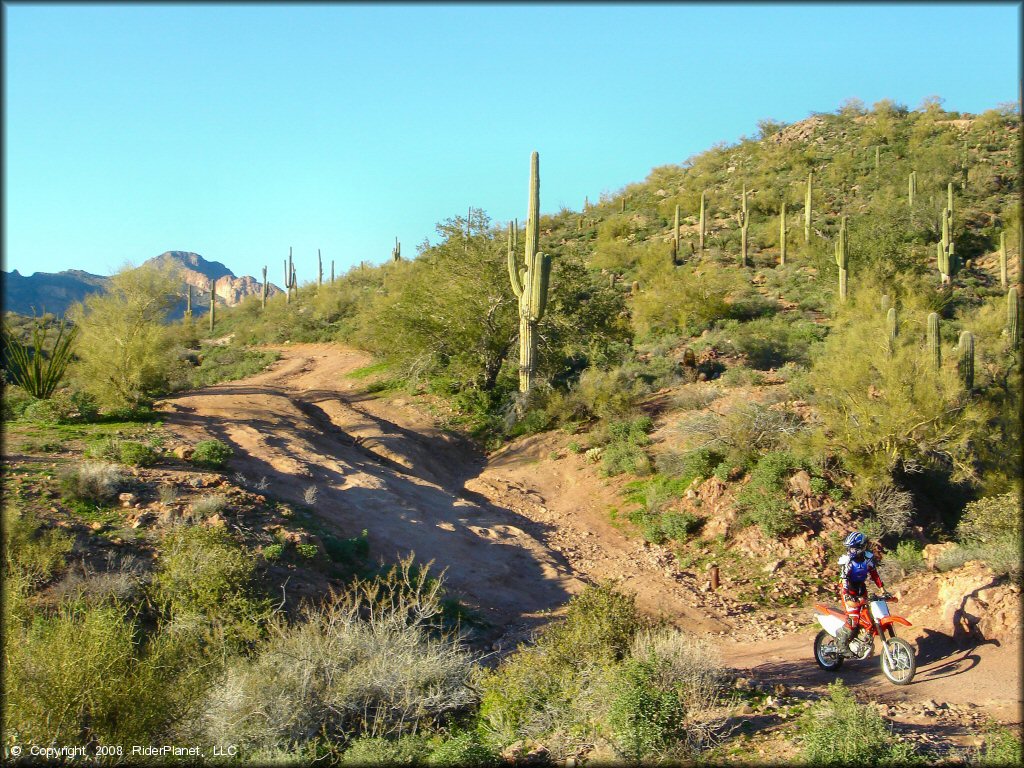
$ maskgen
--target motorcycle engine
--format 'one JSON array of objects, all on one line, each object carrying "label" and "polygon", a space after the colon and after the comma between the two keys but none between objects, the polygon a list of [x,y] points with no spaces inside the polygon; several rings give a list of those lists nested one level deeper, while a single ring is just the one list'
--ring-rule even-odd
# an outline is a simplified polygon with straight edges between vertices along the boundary
[{"label": "motorcycle engine", "polygon": [[856,658],[862,660],[870,657],[873,651],[873,643],[871,642],[862,641],[859,639],[853,639],[849,645],[850,651],[854,654]]}]

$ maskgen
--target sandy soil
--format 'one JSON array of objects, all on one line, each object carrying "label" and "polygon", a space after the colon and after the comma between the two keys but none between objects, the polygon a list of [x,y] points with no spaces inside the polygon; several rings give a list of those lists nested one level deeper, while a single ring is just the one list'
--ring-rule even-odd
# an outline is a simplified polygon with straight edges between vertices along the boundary
[{"label": "sandy soil", "polygon": [[[772,614],[772,621],[790,621],[783,636],[768,640],[756,632],[758,616],[737,616],[728,603],[706,590],[702,575],[681,573],[659,551],[621,533],[608,516],[608,508],[621,504],[616,481],[601,478],[583,458],[564,449],[569,437],[554,432],[519,440],[486,457],[467,442],[436,429],[431,418],[401,396],[379,397],[365,394],[365,382],[345,375],[371,361],[364,353],[329,345],[291,345],[279,348],[283,358],[264,374],[191,392],[162,401],[167,427],[190,443],[212,435],[235,448],[230,470],[269,479],[271,495],[300,504],[308,488],[317,487],[316,513],[345,536],[369,529],[372,556],[390,560],[414,551],[418,559],[447,567],[447,585],[494,626],[494,648],[507,650],[550,617],[587,584],[611,578],[635,594],[641,609],[691,631],[718,635],[724,663],[763,683],[820,692],[835,676],[816,667],[810,649],[816,630],[809,609]],[[981,713],[1013,724],[1021,721],[1019,645],[959,647],[906,606],[916,626],[902,634],[916,643],[920,667],[913,685],[896,688],[882,677],[877,658],[847,663],[838,675],[867,697],[890,706],[889,715],[907,722],[949,728],[953,738],[968,738]]]}]

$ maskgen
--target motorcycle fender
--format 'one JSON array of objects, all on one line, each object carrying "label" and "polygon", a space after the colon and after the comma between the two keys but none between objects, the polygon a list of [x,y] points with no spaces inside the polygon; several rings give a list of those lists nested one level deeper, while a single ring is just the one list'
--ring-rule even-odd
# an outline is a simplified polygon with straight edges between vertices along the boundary
[{"label": "motorcycle fender", "polygon": [[912,626],[911,622],[899,616],[891,615],[881,619],[879,622],[879,626],[883,629],[894,623],[906,626]]},{"label": "motorcycle fender", "polygon": [[830,613],[824,614],[816,612],[815,617],[819,623],[830,635],[835,636],[836,632],[845,624],[844,620]]}]

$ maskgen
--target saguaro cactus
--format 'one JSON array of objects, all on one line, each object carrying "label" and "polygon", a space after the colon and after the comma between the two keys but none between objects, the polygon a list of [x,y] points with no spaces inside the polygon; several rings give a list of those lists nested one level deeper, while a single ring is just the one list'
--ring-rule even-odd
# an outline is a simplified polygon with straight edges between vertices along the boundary
[{"label": "saguaro cactus", "polygon": [[898,319],[896,307],[890,307],[887,312],[886,320],[887,330],[887,351],[890,356],[894,354],[896,346],[896,341],[898,334]]},{"label": "saguaro cactus", "polygon": [[288,260],[284,260],[283,265],[283,272],[284,278],[283,283],[286,293],[286,303],[290,303],[291,297],[290,282],[291,284],[291,277]]},{"label": "saguaro cactus", "polygon": [[742,186],[741,210],[738,212],[737,217],[741,231],[741,266],[747,266],[747,238],[749,219],[747,207],[747,201],[745,185]]},{"label": "saguaro cactus", "polygon": [[931,312],[927,318],[927,339],[928,347],[932,361],[933,367],[938,371],[941,367],[941,349],[940,320],[939,315],[935,312]]},{"label": "saguaro cactus", "polygon": [[706,192],[702,190],[700,198],[699,219],[699,246],[700,250],[705,250],[706,218]]},{"label": "saguaro cactus", "polygon": [[915,194],[917,190],[916,179],[916,171],[911,171],[908,180],[908,199],[909,207],[913,208]]},{"label": "saguaro cactus", "polygon": [[335,264],[334,260],[331,260],[330,275],[330,281],[332,285],[335,281]]},{"label": "saguaro cactus", "polygon": [[1011,349],[1016,350],[1020,343],[1019,306],[1020,304],[1019,295],[1016,287],[1011,287],[1007,294],[1007,331],[1010,341]]},{"label": "saguaro cactus", "polygon": [[839,297],[841,302],[845,302],[847,298],[847,269],[849,252],[849,248],[847,226],[847,217],[843,215],[835,246],[835,256],[837,265],[839,269]]},{"label": "saguaro cactus", "polygon": [[322,284],[323,272],[323,267],[321,253],[321,251],[318,247],[318,269],[317,284],[319,288]]},{"label": "saguaro cactus", "polygon": [[1000,280],[1001,289],[1006,290],[1008,281],[1007,274],[1006,248],[1005,245],[1005,232],[1001,232],[1000,235],[999,260]]},{"label": "saguaro cactus", "polygon": [[215,311],[216,307],[215,298],[215,288],[216,280],[211,280],[209,289],[210,295],[209,327],[210,332],[214,331],[215,319]]},{"label": "saguaro cactus", "polygon": [[787,238],[786,217],[786,203],[783,201],[781,205],[780,218],[780,265],[785,265],[786,261],[786,242]]},{"label": "saguaro cactus", "polygon": [[263,277],[261,293],[261,308],[265,308],[268,294],[268,281],[267,277],[268,269],[266,265],[262,269],[262,273]]},{"label": "saguaro cactus", "polygon": [[678,204],[675,207],[674,217],[673,238],[673,264],[676,264],[679,257],[679,222],[680,208]]},{"label": "saguaro cactus", "polygon": [[958,345],[959,359],[959,368],[962,379],[967,390],[969,391],[973,390],[974,380],[974,336],[968,331],[963,331],[960,336]]},{"label": "saguaro cactus", "polygon": [[191,318],[192,316],[192,288],[191,284],[186,283],[187,293],[187,297],[185,315],[186,317]]},{"label": "saguaro cactus", "polygon": [[875,167],[876,173],[880,168],[880,147],[876,145],[875,148]]},{"label": "saguaro cactus", "polygon": [[401,251],[399,239],[396,237],[395,241],[395,245],[392,251],[392,261],[397,262],[401,261]]},{"label": "saguaro cactus", "polygon": [[510,224],[508,244],[508,269],[512,289],[519,301],[520,337],[520,392],[527,395],[532,387],[535,369],[536,325],[545,312],[551,264],[550,256],[539,251],[539,154],[534,150],[531,157],[528,215],[526,228],[525,267],[517,265],[517,227]]},{"label": "saguaro cactus", "polygon": [[882,313],[887,313],[892,305],[890,296],[887,294],[883,294],[880,298],[880,305]]},{"label": "saguaro cactus", "polygon": [[811,226],[812,192],[812,180],[813,174],[809,171],[808,176],[805,200],[804,219],[804,234],[805,244],[809,244],[810,240]]}]

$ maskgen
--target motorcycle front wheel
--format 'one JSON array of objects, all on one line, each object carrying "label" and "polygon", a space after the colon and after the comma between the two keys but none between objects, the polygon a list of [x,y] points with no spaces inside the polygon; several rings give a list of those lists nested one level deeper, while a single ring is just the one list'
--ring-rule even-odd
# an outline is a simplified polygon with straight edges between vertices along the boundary
[{"label": "motorcycle front wheel", "polygon": [[814,641],[814,656],[817,663],[820,667],[828,671],[837,671],[842,665],[844,658],[837,650],[835,638],[826,631],[821,629]]},{"label": "motorcycle front wheel", "polygon": [[908,685],[912,680],[916,671],[916,659],[912,647],[903,639],[896,637],[892,637],[884,641],[881,657],[882,671],[889,681],[896,685]]}]

